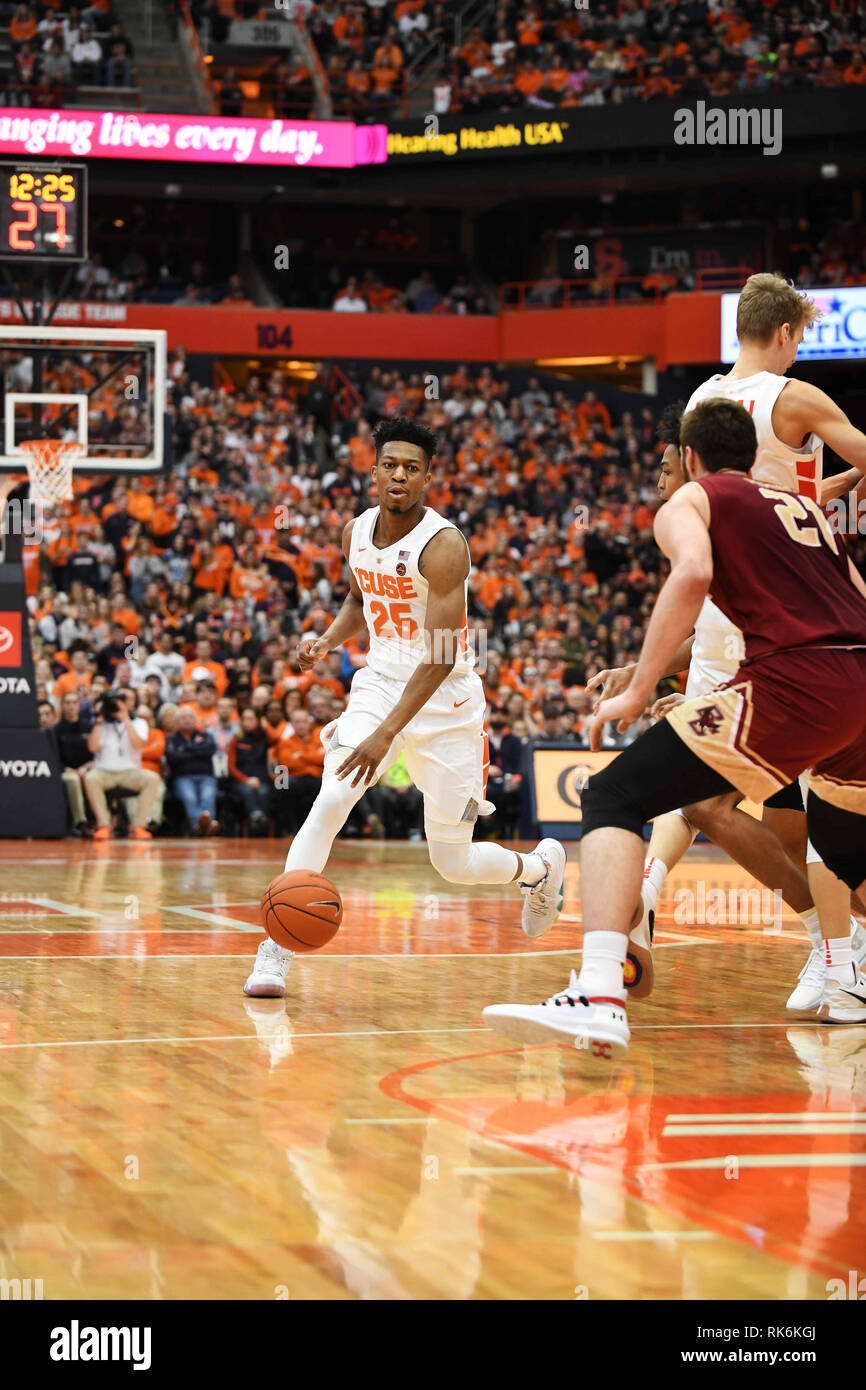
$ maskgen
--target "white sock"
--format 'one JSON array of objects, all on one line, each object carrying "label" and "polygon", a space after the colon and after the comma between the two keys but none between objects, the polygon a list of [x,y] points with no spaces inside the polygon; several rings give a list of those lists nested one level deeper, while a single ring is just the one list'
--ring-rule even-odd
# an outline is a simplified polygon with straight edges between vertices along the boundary
[{"label": "white sock", "polygon": [[817,949],[822,949],[822,941],[823,941],[817,909],[813,907],[807,911],[799,914],[801,920],[807,932],[813,947]]},{"label": "white sock", "polygon": [[828,976],[838,979],[850,976],[851,967],[853,963],[853,953],[850,935],[840,938],[825,938],[823,942],[825,962]]},{"label": "white sock", "polygon": [[582,994],[589,998],[598,997],[625,999],[625,992],[623,984],[623,969],[627,952],[628,938],[624,933],[594,930],[584,934],[582,963],[579,975],[579,985]]},{"label": "white sock", "polygon": [[667,866],[658,856],[648,855],[645,860],[642,890],[642,894],[648,909],[655,911],[660,891],[668,872]]},{"label": "white sock", "polygon": [[545,861],[534,851],[522,857],[523,867],[519,877],[519,884],[529,886],[535,886],[545,877],[548,871],[548,866]]}]

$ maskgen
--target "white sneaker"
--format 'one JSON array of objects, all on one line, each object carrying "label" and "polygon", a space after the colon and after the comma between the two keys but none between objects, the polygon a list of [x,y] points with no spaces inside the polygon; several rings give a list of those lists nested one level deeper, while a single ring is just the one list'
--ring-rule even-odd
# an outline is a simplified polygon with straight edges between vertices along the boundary
[{"label": "white sneaker", "polygon": [[[818,948],[813,948],[799,976],[800,982],[788,999],[786,1008],[791,1011],[815,1011],[822,1005],[826,975],[826,966],[823,951]],[[852,916],[851,923],[854,962],[858,969],[866,965],[866,929]]]},{"label": "white sneaker", "polygon": [[262,998],[282,998],[285,994],[285,976],[295,953],[278,945],[270,937],[266,937],[259,945],[254,968],[245,983],[243,993],[248,996]]},{"label": "white sneaker", "polygon": [[819,1019],[824,1022],[845,1024],[866,1022],[866,977],[856,964],[852,963],[825,979],[821,1006],[818,1013]]},{"label": "white sneaker", "polygon": [[543,1003],[535,1005],[510,1004],[489,1006],[482,1011],[485,1022],[497,1031],[517,1041],[532,1043],[546,1043],[566,1037],[572,1038],[576,1048],[604,1061],[620,1060],[627,1050],[630,1037],[624,1002],[614,998],[590,999],[581,994],[577,973],[572,969],[568,988],[553,995]]},{"label": "white sneaker", "polygon": [[642,890],[640,904],[636,912],[641,913],[639,922],[630,930],[626,961],[624,967],[623,984],[633,998],[645,998],[652,992],[654,980],[654,968],[652,956],[655,911],[649,907]]},{"label": "white sneaker", "polygon": [[799,982],[787,1000],[786,1007],[788,1011],[814,1011],[820,1006],[823,996],[826,968],[822,950],[813,947],[805,964],[798,977]]},{"label": "white sneaker", "polygon": [[519,884],[524,900],[521,919],[522,931],[531,938],[540,937],[552,927],[562,911],[564,899],[563,890],[566,855],[563,845],[555,839],[547,838],[540,841],[533,852],[540,857],[547,866],[547,874],[534,886]]}]

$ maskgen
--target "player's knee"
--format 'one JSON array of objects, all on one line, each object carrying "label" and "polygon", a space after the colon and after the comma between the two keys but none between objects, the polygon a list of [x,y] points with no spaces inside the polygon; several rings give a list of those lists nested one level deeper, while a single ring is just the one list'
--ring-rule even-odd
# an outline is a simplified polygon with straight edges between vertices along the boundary
[{"label": "player's knee", "polygon": [[446,881],[458,884],[469,884],[475,881],[471,866],[472,843],[459,843],[428,840],[428,848],[431,864]]},{"label": "player's knee", "polygon": [[866,878],[866,816],[847,811],[822,800],[810,791],[808,799],[807,820],[809,838],[817,854],[827,867],[852,890],[857,890]]},{"label": "player's knee", "polygon": [[582,824],[582,836],[588,835],[593,830],[601,828],[621,828],[641,836],[646,818],[641,810],[631,799],[628,789],[610,771],[616,764],[610,764],[608,768],[590,778],[581,794]]}]

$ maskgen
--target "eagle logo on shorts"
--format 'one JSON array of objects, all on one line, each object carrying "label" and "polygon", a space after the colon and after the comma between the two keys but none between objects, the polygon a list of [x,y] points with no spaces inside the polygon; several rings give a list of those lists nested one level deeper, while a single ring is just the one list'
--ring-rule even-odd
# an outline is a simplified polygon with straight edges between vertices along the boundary
[{"label": "eagle logo on shorts", "polygon": [[697,718],[688,721],[690,727],[698,737],[706,734],[715,735],[723,723],[723,714],[716,705],[712,705],[699,711]]}]

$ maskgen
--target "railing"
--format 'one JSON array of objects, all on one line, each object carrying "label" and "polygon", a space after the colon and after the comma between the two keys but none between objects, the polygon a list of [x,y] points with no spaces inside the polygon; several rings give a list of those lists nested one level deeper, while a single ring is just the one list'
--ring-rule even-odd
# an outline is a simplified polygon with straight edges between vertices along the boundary
[{"label": "railing", "polygon": [[296,51],[300,51],[302,60],[309,64],[312,74],[312,80],[315,94],[314,107],[314,114],[317,119],[326,120],[332,119],[334,114],[329,81],[316,46],[310,35],[302,15],[298,14],[292,21],[288,21],[293,25],[298,42]]},{"label": "railing", "polygon": [[332,364],[329,379],[329,391],[332,397],[332,419],[336,420],[338,415],[344,419],[348,419],[354,409],[363,406],[363,398],[343,370],[337,364]]},{"label": "railing", "polygon": [[104,86],[90,83],[52,84],[48,89],[38,84],[19,83],[7,78],[5,82],[0,77],[0,104],[37,110],[72,109],[95,109],[99,110],[122,109],[141,110],[142,93],[138,86]]},{"label": "railing", "polygon": [[[548,92],[542,87],[534,97],[522,98],[514,85],[517,69],[493,69],[494,84],[485,88],[484,79],[474,79],[474,86],[482,101],[484,110],[519,110],[521,106],[531,106],[542,110],[573,109],[580,106],[581,100],[599,87],[603,89],[605,104],[628,100],[672,99],[678,97],[683,100],[727,96],[756,96],[786,89],[780,86],[778,73],[767,72],[767,83],[739,86],[742,74],[725,71],[712,74],[701,73],[686,80],[683,75],[651,74],[650,69],[662,65],[649,57],[627,73],[605,73],[603,80],[570,84],[555,92]],[[806,67],[792,65],[791,76],[799,80],[793,90],[807,91],[818,85],[819,74]],[[449,64],[452,72],[452,111],[461,111],[460,96],[461,77],[456,64]],[[820,81],[820,86],[842,86],[842,70],[838,69],[833,82]]]},{"label": "railing", "polygon": [[752,268],[741,266],[735,267],[721,267],[700,270],[696,272],[695,281],[695,289],[701,291],[739,290],[750,276],[754,273]]},{"label": "railing", "polygon": [[537,281],[506,282],[499,288],[499,312],[518,310],[544,309],[570,307],[593,307],[606,303],[628,301],[634,304],[654,302],[665,296],[658,286],[647,292],[643,287],[647,276],[599,277],[571,280],[553,278]]},{"label": "railing", "polygon": [[335,115],[360,124],[382,121],[399,114],[404,119],[408,112],[408,82],[406,70],[402,69],[392,91],[378,99],[371,91],[359,98],[345,90],[335,89],[331,84],[330,91]]},{"label": "railing", "polygon": [[205,60],[199,35],[193,20],[188,0],[181,0],[180,13],[183,33],[189,56],[201,79],[205,94],[210,106],[209,114],[214,115],[218,114],[218,107],[215,89],[211,77],[209,65]]},{"label": "railing", "polygon": [[648,272],[642,275],[624,276],[588,275],[579,279],[558,279],[553,277],[538,281],[506,282],[499,288],[499,312],[518,310],[594,307],[605,304],[627,302],[633,306],[657,302],[672,293],[689,293],[693,289],[707,291],[740,288],[752,272],[749,267],[714,268],[696,273],[695,286],[678,284],[675,277],[662,272]]}]

